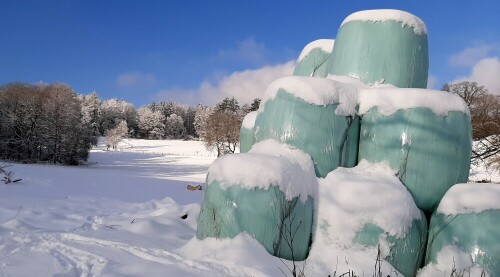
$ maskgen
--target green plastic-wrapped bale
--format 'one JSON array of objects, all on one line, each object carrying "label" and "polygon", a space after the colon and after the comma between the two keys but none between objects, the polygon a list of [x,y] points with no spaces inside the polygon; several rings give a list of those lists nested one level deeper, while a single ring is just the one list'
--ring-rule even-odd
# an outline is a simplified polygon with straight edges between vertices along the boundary
[{"label": "green plastic-wrapped bale", "polygon": [[427,32],[425,25],[419,18],[406,12],[395,10],[370,10],[354,13],[345,19],[337,34],[335,45],[332,56],[329,72],[334,75],[345,75],[357,78],[366,84],[387,83],[404,88],[426,88],[428,76],[428,55]]},{"label": "green plastic-wrapped bale", "polygon": [[328,79],[311,77],[291,76],[282,78],[272,83],[268,88],[264,97],[255,123],[254,132],[255,140],[260,141],[268,139],[274,139],[284,143],[289,144],[304,151],[310,155],[315,165],[317,176],[323,177],[338,166],[351,167],[355,165],[358,146],[359,126],[359,119],[356,115],[356,87]]},{"label": "green plastic-wrapped bale", "polygon": [[452,187],[443,198],[438,208],[432,216],[430,224],[426,260],[426,272],[430,272],[455,267],[458,271],[477,272],[478,275],[471,274],[471,276],[478,276],[483,270],[491,276],[500,276],[500,238],[499,234],[500,226],[500,184],[470,184],[459,184]]},{"label": "green plastic-wrapped bale", "polygon": [[258,113],[255,111],[248,113],[245,117],[242,122],[242,125],[240,129],[240,153],[244,153],[248,152],[251,148],[254,142],[253,127],[254,127],[255,119],[257,115],[257,114]]},{"label": "green plastic-wrapped bale", "polygon": [[313,193],[317,186],[317,180],[315,176],[311,158],[301,150],[295,149],[271,140],[267,140],[254,145],[248,153],[228,155],[217,159],[211,166],[208,173],[205,194],[198,220],[197,237],[201,239],[209,237],[222,238],[232,238],[243,232],[248,233],[263,245],[270,254],[283,258],[293,260],[303,260],[307,257],[310,243],[313,215]]},{"label": "green plastic-wrapped bale", "polygon": [[388,161],[390,166],[397,171],[398,176],[413,196],[418,207],[425,211],[432,212],[437,206],[441,198],[452,185],[467,181],[469,172],[471,147],[471,124],[467,106],[458,96],[443,92],[417,89],[384,89],[368,91],[361,96],[360,113],[363,114],[361,123],[358,160],[365,159],[372,162]]},{"label": "green plastic-wrapped bale", "polygon": [[[344,168],[340,167],[333,171],[324,179],[320,179],[318,196],[317,219],[313,243],[310,254],[311,260],[323,262],[328,266],[321,271],[315,272],[309,272],[311,276],[320,276],[325,270],[330,271],[345,272],[352,269],[357,273],[366,272],[373,273],[373,265],[379,248],[382,262],[381,269],[384,276],[393,274],[393,269],[405,276],[415,276],[423,258],[426,243],[427,223],[424,214],[415,204],[410,194],[391,169],[386,163],[371,163],[363,161],[353,168]],[[336,256],[350,262],[348,264],[331,262]]]},{"label": "green plastic-wrapped bale", "polygon": [[306,76],[323,77],[327,77],[329,64],[331,63],[330,59],[334,44],[334,40],[326,39],[321,39],[312,42],[305,46],[298,58],[293,74],[293,75],[298,76]]}]

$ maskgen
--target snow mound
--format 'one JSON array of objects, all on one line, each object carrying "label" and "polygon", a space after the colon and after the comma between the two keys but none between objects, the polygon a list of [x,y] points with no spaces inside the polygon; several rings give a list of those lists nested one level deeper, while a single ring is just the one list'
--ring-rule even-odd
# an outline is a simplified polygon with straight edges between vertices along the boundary
[{"label": "snow mound", "polygon": [[450,188],[441,201],[437,209],[437,212],[445,215],[454,215],[474,213],[480,213],[489,210],[500,210],[500,184],[481,184],[483,183],[473,184],[470,183],[466,184],[458,184]]},{"label": "snow mound", "polygon": [[250,190],[256,188],[267,190],[271,185],[278,186],[284,193],[287,200],[291,200],[299,195],[302,202],[306,201],[308,196],[313,196],[317,181],[315,174],[313,163],[309,155],[300,150],[273,140],[265,140],[253,145],[251,150],[247,153],[227,155],[217,159],[210,167],[207,179],[207,183],[217,181],[223,189],[236,185]]},{"label": "snow mound", "polygon": [[319,39],[314,41],[313,41],[308,44],[304,47],[297,60],[297,63],[301,62],[312,50],[318,48],[327,53],[331,53],[333,49],[334,45],[334,40],[332,39]]},{"label": "snow mound", "polygon": [[380,227],[390,235],[400,238],[404,236],[413,221],[421,218],[421,214],[410,194],[387,163],[372,163],[362,160],[355,168],[339,168],[331,172],[326,178],[319,181],[319,191],[320,197],[318,211],[318,222],[321,226],[321,220],[333,223],[337,231],[335,235],[338,239],[338,243],[349,247],[357,232],[367,223],[371,223]]},{"label": "snow mound", "polygon": [[[367,224],[373,224],[383,229],[385,233],[380,236],[378,244],[381,248],[383,258],[389,255],[390,245],[386,239],[388,235],[400,238],[405,236],[414,221],[421,218],[421,214],[409,193],[388,165],[384,163],[372,163],[362,160],[355,168],[338,168],[319,181],[319,198],[315,198],[317,217],[314,238],[307,264],[316,274],[333,273],[332,264],[336,265],[332,254],[342,258],[336,273],[342,273],[350,269],[359,272],[372,272],[375,258],[377,254],[377,247],[366,247],[354,241],[357,235]],[[391,265],[383,261],[383,271],[389,273],[395,270]],[[346,265],[342,262],[346,260]]]},{"label": "snow mound", "polygon": [[242,122],[242,127],[247,129],[251,129],[254,127],[255,121],[256,118],[258,113],[257,111],[253,111],[253,112],[248,113],[244,118]]},{"label": "snow mound", "polygon": [[[467,273],[462,276],[482,276],[483,269],[473,264],[470,254],[464,252],[456,246],[449,245],[442,248],[437,255],[437,263],[430,263],[418,271],[417,277],[435,277],[450,276],[453,268],[455,268],[457,273]],[[490,276],[485,270],[484,272],[486,277]]]},{"label": "snow mound", "polygon": [[366,21],[375,22],[394,21],[401,22],[403,26],[408,26],[414,30],[415,34],[420,35],[427,35],[427,29],[425,23],[421,19],[414,15],[404,11],[399,10],[387,9],[380,9],[378,10],[369,10],[361,11],[354,13],[350,15],[342,22],[341,27],[346,24],[353,21]]}]

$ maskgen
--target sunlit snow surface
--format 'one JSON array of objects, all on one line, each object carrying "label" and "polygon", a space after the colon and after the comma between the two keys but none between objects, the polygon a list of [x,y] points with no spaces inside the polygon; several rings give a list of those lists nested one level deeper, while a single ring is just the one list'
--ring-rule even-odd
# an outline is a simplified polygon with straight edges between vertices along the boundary
[{"label": "sunlit snow surface", "polygon": [[[11,168],[22,181],[11,185],[0,184],[0,276],[186,276],[283,276],[280,270],[289,273],[285,265],[291,266],[291,262],[280,260],[269,255],[266,250],[248,235],[242,234],[231,240],[206,239],[202,241],[195,239],[196,221],[204,191],[188,191],[185,186],[203,184],[209,167],[215,158],[215,153],[206,152],[201,142],[187,141],[160,141],[130,140],[120,144],[119,151],[106,151],[103,145],[93,150],[90,157],[90,165],[81,167],[14,164]],[[329,268],[356,268],[356,263],[371,265],[375,258],[370,255],[358,256],[348,251],[337,256],[330,253]],[[317,272],[321,267],[323,256],[321,260],[308,259],[305,265],[306,272]],[[372,272],[364,272],[366,276],[371,276]],[[334,272],[325,272],[324,277]],[[303,263],[297,263],[302,269]],[[187,219],[180,218],[187,214]]]}]

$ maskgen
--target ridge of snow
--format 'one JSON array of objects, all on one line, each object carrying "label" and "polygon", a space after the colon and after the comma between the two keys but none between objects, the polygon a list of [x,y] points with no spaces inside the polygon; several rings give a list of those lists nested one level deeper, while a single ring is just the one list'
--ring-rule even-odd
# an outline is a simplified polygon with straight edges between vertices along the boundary
[{"label": "ridge of snow", "polygon": [[325,78],[302,76],[288,76],[276,80],[268,86],[261,102],[259,112],[263,112],[265,102],[269,101],[275,98],[279,90],[282,89],[291,94],[309,103],[322,106],[339,103],[339,105],[336,110],[336,114],[343,115],[355,115],[356,111],[357,87],[351,84],[341,82]]},{"label": "ridge of snow", "polygon": [[372,108],[377,107],[379,113],[386,115],[390,115],[399,110],[418,108],[427,108],[437,115],[447,116],[448,112],[455,111],[464,113],[470,115],[467,104],[458,96],[450,92],[434,90],[414,88],[404,88],[388,87],[382,84],[368,89],[360,90],[358,102],[359,106],[358,114],[362,115],[366,113]]},{"label": "ridge of snow", "polygon": [[320,39],[313,41],[308,44],[304,47],[297,60],[297,63],[301,62],[312,50],[318,48],[327,53],[332,53],[332,52],[334,45],[334,39]]},{"label": "ridge of snow", "polygon": [[386,84],[381,80],[372,85],[368,85],[355,78],[347,76],[343,76],[329,75],[328,78],[324,78],[301,76],[289,76],[281,78],[273,82],[268,86],[264,95],[260,106],[259,113],[264,111],[264,104],[269,101],[275,98],[277,93],[281,89],[287,93],[295,96],[311,104],[323,106],[337,103],[339,104],[335,112],[338,115],[362,115],[366,113],[371,109],[377,107],[379,113],[386,115],[390,115],[400,110],[416,108],[427,108],[437,115],[441,115],[445,116],[452,111],[462,112],[470,116],[469,108],[465,102],[458,96],[450,92],[416,88],[398,88],[390,84]]},{"label": "ridge of snow", "polygon": [[242,127],[248,129],[253,129],[258,112],[256,111],[251,111],[253,112],[248,113],[244,118],[242,122]]},{"label": "ridge of snow", "polygon": [[427,34],[427,29],[425,23],[418,17],[414,15],[404,11],[391,9],[378,9],[374,10],[369,10],[361,11],[354,13],[350,15],[342,22],[341,27],[346,24],[353,21],[366,21],[375,22],[394,21],[401,22],[403,27],[408,26],[414,30],[415,34],[419,35],[423,35]]},{"label": "ridge of snow", "polygon": [[314,196],[314,190],[317,186],[317,181],[312,160],[310,156],[301,150],[297,149],[285,144],[280,143],[274,140],[264,140],[252,146],[252,148],[248,153],[234,154],[224,156],[215,160],[209,168],[207,179],[207,184],[216,180],[223,189],[233,186],[239,186],[249,190],[257,188],[266,190],[272,186],[278,186],[285,195],[288,200],[300,196],[300,201],[305,202],[308,196]]},{"label": "ridge of snow", "polygon": [[500,210],[500,184],[496,184],[490,183],[491,184],[475,183],[468,183],[464,184],[458,184],[451,187],[446,193],[442,199],[437,209],[438,213],[446,215],[454,215],[474,213],[480,213],[489,210]]}]

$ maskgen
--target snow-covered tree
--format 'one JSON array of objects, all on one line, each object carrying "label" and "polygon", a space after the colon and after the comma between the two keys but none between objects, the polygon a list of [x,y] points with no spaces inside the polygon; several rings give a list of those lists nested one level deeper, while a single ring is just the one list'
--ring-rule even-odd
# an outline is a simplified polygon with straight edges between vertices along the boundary
[{"label": "snow-covered tree", "polygon": [[82,121],[83,125],[91,129],[93,136],[100,136],[99,128],[99,124],[101,116],[100,100],[96,92],[86,95],[80,97],[81,101],[82,117]]},{"label": "snow-covered tree", "polygon": [[183,121],[182,117],[179,116],[175,114],[171,114],[166,120],[165,129],[166,136],[170,138],[177,139],[182,138],[185,133],[184,121]]},{"label": "snow-covered tree", "polygon": [[129,129],[129,134],[133,135],[137,132],[138,128],[138,117],[137,112],[133,105],[129,103],[122,100],[114,99],[109,99],[101,102],[101,115],[100,132],[105,134],[106,130],[113,129],[118,123],[125,120]]},{"label": "snow-covered tree", "polygon": [[138,110],[139,124],[138,123],[139,130],[139,134],[143,137],[151,139],[159,139],[165,136],[165,123],[164,125],[165,120],[164,115],[159,111],[153,111],[148,107],[142,107]]},{"label": "snow-covered tree", "polygon": [[106,143],[109,150],[110,146],[113,149],[117,149],[117,147],[118,143],[128,136],[128,127],[126,121],[120,121],[114,128],[106,131]]},{"label": "snow-covered tree", "polygon": [[76,94],[67,84],[54,84],[50,85],[42,84],[34,85],[15,83],[0,87],[0,159],[5,159],[32,162],[42,161],[47,162],[70,164],[78,164],[87,159],[92,135],[89,129],[84,126],[82,119],[81,101]]},{"label": "snow-covered tree", "polygon": [[211,112],[212,112],[210,108],[205,106],[199,105],[197,106],[195,113],[194,122],[194,126],[197,136],[201,138],[202,139],[205,137],[206,133],[206,123]]}]

